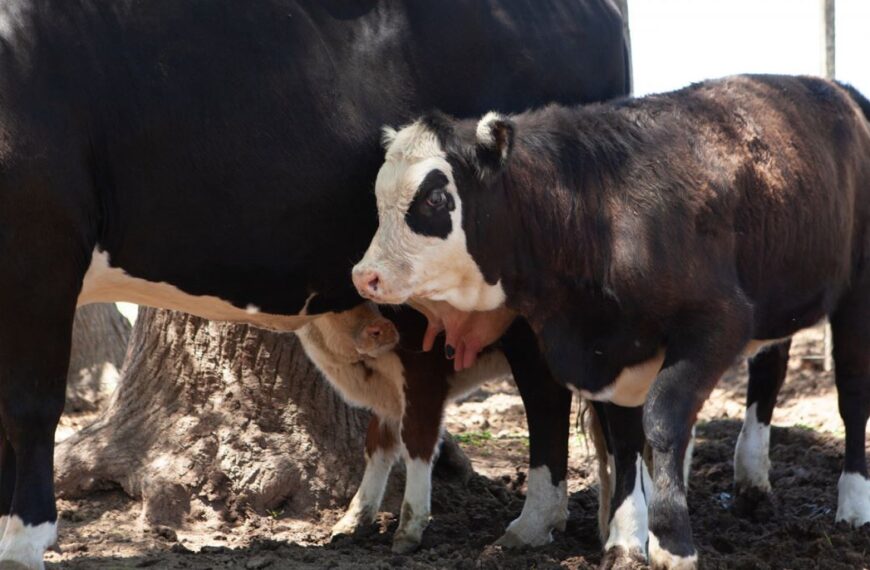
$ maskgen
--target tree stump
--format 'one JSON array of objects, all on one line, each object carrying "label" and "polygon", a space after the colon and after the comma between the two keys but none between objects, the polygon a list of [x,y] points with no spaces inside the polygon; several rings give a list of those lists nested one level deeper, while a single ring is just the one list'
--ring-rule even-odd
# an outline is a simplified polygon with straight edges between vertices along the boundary
[{"label": "tree stump", "polygon": [[77,311],[74,323],[70,363],[67,381],[66,412],[94,412],[102,409],[117,385],[131,332],[131,325],[118,310],[114,304],[94,304],[82,307]]},{"label": "tree stump", "polygon": [[57,491],[61,496],[78,497],[92,490],[120,487],[132,497],[143,499],[143,523],[177,526],[207,508],[231,522],[249,512],[311,516],[321,509],[345,505],[356,490],[364,464],[363,445],[369,412],[349,408],[323,379],[305,355],[295,335],[271,333],[245,325],[215,323],[181,313],[140,308],[122,372],[122,379],[105,412],[97,421],[58,445],[55,465]]}]

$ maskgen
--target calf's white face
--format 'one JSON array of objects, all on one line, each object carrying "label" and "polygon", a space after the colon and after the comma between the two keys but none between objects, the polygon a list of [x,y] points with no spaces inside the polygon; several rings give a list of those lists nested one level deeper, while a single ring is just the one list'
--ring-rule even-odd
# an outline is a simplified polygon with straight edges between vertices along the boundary
[{"label": "calf's white face", "polygon": [[[505,295],[500,283],[491,284],[486,282],[477,264],[468,252],[465,233],[462,226],[462,205],[451,164],[435,132],[422,119],[397,131],[385,130],[386,160],[379,172],[375,188],[379,219],[379,227],[364,257],[353,269],[353,280],[361,295],[379,303],[400,304],[412,297],[444,301],[463,311],[495,309],[504,303]],[[495,140],[485,129],[485,125],[501,117],[490,113],[481,121],[485,142],[495,145]]]}]

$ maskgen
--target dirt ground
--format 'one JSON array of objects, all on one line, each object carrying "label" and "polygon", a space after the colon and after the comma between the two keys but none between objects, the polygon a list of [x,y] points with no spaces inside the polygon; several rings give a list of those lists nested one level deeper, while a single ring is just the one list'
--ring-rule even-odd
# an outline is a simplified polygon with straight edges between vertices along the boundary
[{"label": "dirt ground", "polygon": [[[591,447],[578,429],[572,434],[569,476],[570,516],[565,533],[554,533],[555,541],[548,547],[517,552],[489,546],[521,511],[527,466],[528,439],[521,402],[511,381],[491,383],[448,411],[446,424],[472,460],[477,473],[466,485],[436,479],[433,491],[433,518],[420,551],[407,557],[390,553],[390,539],[396,526],[400,485],[393,484],[380,519],[380,531],[365,540],[329,543],[329,530],[341,512],[314,512],[308,520],[289,519],[277,513],[269,517],[254,517],[238,524],[206,523],[182,529],[157,528],[143,531],[139,521],[140,504],[118,492],[108,492],[77,501],[61,501],[60,543],[64,553],[49,553],[48,568],[80,569],[175,568],[203,569],[436,568],[595,568],[601,557],[596,525],[597,492]],[[854,569],[870,567],[870,524],[857,530],[833,523],[836,506],[836,484],[842,460],[842,426],[838,415],[832,374],[821,369],[822,327],[800,334],[793,347],[788,378],[775,413],[771,439],[774,504],[757,509],[753,519],[737,517],[732,504],[732,454],[743,416],[746,385],[745,365],[736,368],[725,377],[704,410],[698,426],[689,500],[695,538],[704,568],[775,569],[784,568]],[[87,419],[65,418],[63,428],[69,434]]]}]

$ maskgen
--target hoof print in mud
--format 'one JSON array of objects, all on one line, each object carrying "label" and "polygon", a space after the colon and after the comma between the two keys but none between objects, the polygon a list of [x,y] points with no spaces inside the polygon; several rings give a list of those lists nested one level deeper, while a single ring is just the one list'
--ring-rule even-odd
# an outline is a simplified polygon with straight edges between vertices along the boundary
[{"label": "hoof print in mud", "polygon": [[646,558],[643,552],[637,549],[627,550],[624,548],[617,546],[609,549],[604,555],[599,566],[599,570],[640,570],[646,567]]},{"label": "hoof print in mud", "polygon": [[745,487],[736,489],[733,507],[734,513],[738,516],[756,522],[766,522],[772,520],[778,510],[776,499],[772,492],[766,491],[752,487]]}]

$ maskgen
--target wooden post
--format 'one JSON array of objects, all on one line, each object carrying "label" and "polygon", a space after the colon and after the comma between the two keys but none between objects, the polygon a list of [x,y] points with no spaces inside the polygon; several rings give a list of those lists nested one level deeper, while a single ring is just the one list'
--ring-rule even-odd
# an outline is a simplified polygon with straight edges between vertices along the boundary
[{"label": "wooden post", "polygon": [[835,0],[820,0],[822,12],[823,39],[824,74],[826,78],[831,79],[835,78]]},{"label": "wooden post", "polygon": [[[824,75],[829,79],[834,79],[836,70],[835,61],[835,0],[820,0],[822,12],[823,40]],[[823,368],[827,373],[833,369],[832,346],[832,337],[830,324],[826,323],[824,330],[824,339]]]},{"label": "wooden post", "polygon": [[623,31],[626,44],[626,48],[628,52],[628,69],[629,75],[632,79],[631,83],[632,87],[631,91],[633,92],[633,77],[631,44],[629,20],[628,1],[630,0],[615,0],[615,3],[622,15],[623,21]]}]

